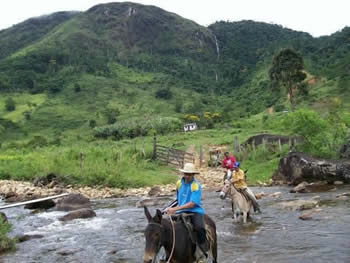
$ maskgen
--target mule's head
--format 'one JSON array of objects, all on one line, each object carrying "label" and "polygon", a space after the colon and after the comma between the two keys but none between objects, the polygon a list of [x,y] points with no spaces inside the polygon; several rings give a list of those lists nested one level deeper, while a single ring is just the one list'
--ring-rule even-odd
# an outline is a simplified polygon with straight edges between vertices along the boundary
[{"label": "mule's head", "polygon": [[231,182],[229,180],[225,180],[224,185],[220,192],[220,197],[222,200],[226,198],[228,193],[230,192],[231,188]]},{"label": "mule's head", "polygon": [[162,219],[162,215],[161,211],[157,209],[156,214],[154,217],[151,216],[147,207],[145,205],[144,207],[144,212],[148,221],[148,224],[144,232],[146,242],[143,260],[144,263],[150,263],[154,262],[156,256],[160,249],[162,245],[162,236],[164,229],[164,228],[161,224]]}]

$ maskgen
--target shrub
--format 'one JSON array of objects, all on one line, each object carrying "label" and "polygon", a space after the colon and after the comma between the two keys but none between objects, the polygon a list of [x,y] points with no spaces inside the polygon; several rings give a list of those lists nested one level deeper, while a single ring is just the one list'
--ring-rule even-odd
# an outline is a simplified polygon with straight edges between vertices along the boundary
[{"label": "shrub", "polygon": [[162,88],[158,90],[157,90],[154,97],[163,99],[167,100],[171,99],[173,95],[170,89],[168,88]]},{"label": "shrub", "polygon": [[26,120],[30,120],[31,118],[31,112],[29,111],[25,111],[23,114]]},{"label": "shrub", "polygon": [[149,120],[146,120],[137,118],[119,122],[115,124],[98,127],[94,128],[94,137],[104,138],[113,137],[118,140],[124,138],[134,138],[140,136],[144,136],[149,135],[152,131],[158,134],[166,134],[171,132],[178,131],[182,129],[183,122],[179,118],[165,117],[160,117]]},{"label": "shrub", "polygon": [[0,253],[16,249],[15,248],[15,240],[8,237],[7,235],[9,232],[11,228],[11,225],[5,222],[4,223],[1,217],[0,218]]},{"label": "shrub", "polygon": [[95,128],[96,126],[96,120],[92,119],[93,120],[89,120],[89,127],[91,128]]},{"label": "shrub", "polygon": [[81,88],[79,83],[75,83],[74,86],[74,91],[77,93],[81,91]]},{"label": "shrub", "polygon": [[337,156],[337,151],[342,143],[344,143],[346,135],[346,124],[337,118],[334,118],[334,113],[331,113],[327,118],[321,117],[318,113],[310,110],[301,109],[293,113],[288,114],[283,122],[284,126],[290,130],[294,135],[298,135],[304,137],[304,143],[297,146],[299,150],[321,157],[328,158],[333,158]]},{"label": "shrub", "polygon": [[43,147],[48,145],[48,142],[46,138],[42,136],[34,136],[34,138],[29,141],[27,145],[29,147],[35,148],[38,147]]},{"label": "shrub", "polygon": [[16,105],[14,100],[10,97],[11,98],[6,99],[5,104],[5,110],[8,111],[14,111],[16,109]]}]

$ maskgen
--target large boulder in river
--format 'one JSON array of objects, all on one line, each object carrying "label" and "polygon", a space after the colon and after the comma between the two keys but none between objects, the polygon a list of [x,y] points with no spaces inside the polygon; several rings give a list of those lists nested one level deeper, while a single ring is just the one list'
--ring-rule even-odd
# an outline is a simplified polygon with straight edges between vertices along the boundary
[{"label": "large boulder in river", "polygon": [[92,209],[88,208],[83,208],[71,212],[60,218],[58,219],[61,221],[69,221],[80,218],[91,218],[96,216],[96,214]]},{"label": "large boulder in river", "polygon": [[306,210],[314,208],[319,205],[319,201],[317,200],[309,200],[297,199],[299,200],[286,201],[280,202],[275,204],[276,207],[284,209],[294,210]]},{"label": "large boulder in river", "polygon": [[49,209],[55,206],[56,204],[53,200],[49,199],[51,200],[46,200],[38,202],[27,204],[26,204],[24,208],[29,209]]},{"label": "large boulder in river", "polygon": [[57,201],[56,205],[56,209],[60,211],[71,211],[80,209],[85,208],[91,208],[91,204],[89,199],[84,196],[80,194],[71,194]]},{"label": "large boulder in river", "polygon": [[275,174],[273,178],[275,180],[279,180],[281,179],[287,183],[292,183],[290,184],[296,185],[304,181],[308,182],[319,181],[326,181],[332,183],[338,180],[350,183],[350,160],[340,161],[336,161],[320,159],[314,158],[303,153],[297,152],[291,152],[285,157],[280,159],[278,170],[278,173]]}]

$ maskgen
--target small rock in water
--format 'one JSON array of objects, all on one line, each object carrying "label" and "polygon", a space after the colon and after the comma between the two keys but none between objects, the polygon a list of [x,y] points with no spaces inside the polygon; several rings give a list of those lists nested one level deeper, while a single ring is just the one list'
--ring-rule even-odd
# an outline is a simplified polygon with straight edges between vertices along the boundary
[{"label": "small rock in water", "polygon": [[56,253],[63,256],[65,256],[74,254],[80,250],[78,249],[63,249],[59,251]]},{"label": "small rock in water", "polygon": [[60,218],[58,219],[61,221],[70,221],[75,219],[84,218],[91,218],[96,216],[96,214],[92,209],[88,208],[83,208],[71,212]]},{"label": "small rock in water", "polygon": [[337,198],[342,197],[349,197],[350,195],[350,193],[341,193],[343,194],[339,194],[335,197]]},{"label": "small rock in water", "polygon": [[111,254],[115,254],[119,251],[116,249],[114,249],[110,251],[106,254],[113,255]]},{"label": "small rock in water", "polygon": [[312,214],[310,213],[306,213],[308,214],[303,214],[299,216],[299,219],[304,220],[311,220],[312,218]]},{"label": "small rock in water", "polygon": [[281,194],[281,192],[276,192],[271,195],[273,196],[271,197],[280,198]]},{"label": "small rock in water", "polygon": [[44,236],[39,234],[35,234],[33,235],[24,235],[18,236],[16,237],[19,243],[20,242],[24,242],[29,240],[34,239],[42,238]]},{"label": "small rock in water", "polygon": [[311,198],[313,200],[319,201],[320,200],[320,196],[318,195]]}]

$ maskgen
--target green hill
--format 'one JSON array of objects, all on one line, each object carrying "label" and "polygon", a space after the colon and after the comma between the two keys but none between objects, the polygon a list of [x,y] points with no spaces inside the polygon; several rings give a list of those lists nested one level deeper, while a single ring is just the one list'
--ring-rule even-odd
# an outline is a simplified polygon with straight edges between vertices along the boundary
[{"label": "green hill", "polygon": [[[214,121],[224,123],[234,119],[248,117],[262,112],[271,107],[283,111],[286,107],[286,93],[272,88],[268,75],[273,56],[284,48],[292,48],[303,56],[308,77],[306,83],[308,93],[298,97],[298,105],[316,108],[320,105],[327,105],[326,100],[332,97],[342,97],[345,101],[344,106],[348,108],[349,88],[349,39],[350,31],[348,27],[330,36],[318,38],[277,25],[250,21],[232,22],[218,22],[206,28],[172,13],[167,12],[157,7],[130,3],[111,3],[97,5],[84,12],[62,12],[29,20],[0,32],[0,136],[5,140],[29,140],[36,135],[44,135],[52,139],[64,134],[69,135],[92,136],[92,127],[124,122],[130,119],[138,121],[157,116],[184,118],[200,118],[204,127],[213,125],[202,118],[206,112],[217,113],[220,119]],[[10,111],[5,108],[8,98],[14,99],[15,109]]]}]

